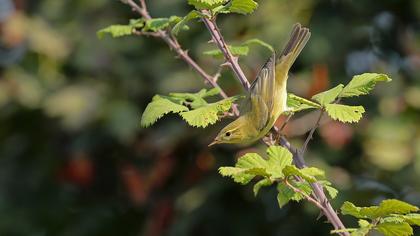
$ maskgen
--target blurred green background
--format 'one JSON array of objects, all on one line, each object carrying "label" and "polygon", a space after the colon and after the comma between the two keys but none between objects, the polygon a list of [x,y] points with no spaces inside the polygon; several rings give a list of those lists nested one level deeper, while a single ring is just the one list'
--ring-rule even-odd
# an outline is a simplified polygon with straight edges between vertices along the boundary
[{"label": "blurred green background", "polygon": [[[96,31],[111,24],[125,24],[137,15],[119,1],[95,0],[61,0],[15,1],[15,10],[6,8],[6,0],[1,0],[0,12],[10,12],[1,18],[0,82],[0,235],[9,236],[86,235],[143,235],[147,236],[174,235],[329,235],[330,226],[322,218],[316,221],[319,211],[308,203],[292,203],[280,210],[277,205],[275,188],[264,189],[255,199],[250,186],[240,186],[218,175],[217,167],[232,164],[245,148],[224,145],[208,149],[207,145],[227,120],[205,129],[190,128],[177,115],[165,117],[150,128],[142,129],[139,124],[142,111],[155,93],[197,91],[204,86],[202,79],[158,39],[134,36],[115,39],[108,37],[98,40]],[[280,50],[294,22],[301,22],[312,30],[312,38],[292,69],[289,90],[301,96],[309,97],[315,93],[340,83],[347,83],[353,75],[368,72],[386,73],[394,80],[388,84],[380,84],[370,96],[347,100],[351,104],[363,104],[367,110],[362,121],[355,126],[325,121],[310,145],[306,158],[309,164],[326,170],[328,177],[340,191],[339,197],[332,201],[337,208],[346,200],[365,206],[377,203],[385,198],[397,198],[420,206],[420,0],[351,1],[347,0],[259,0],[260,7],[250,16],[235,15],[221,16],[218,21],[228,42],[235,44],[257,36]],[[215,73],[221,61],[202,55],[203,50],[215,48],[206,42],[211,38],[201,22],[193,22],[189,31],[181,32],[179,39],[183,46],[210,73]],[[154,0],[147,3],[153,17],[183,16],[192,8],[183,0]],[[263,48],[253,47],[249,55],[239,61],[249,78],[253,78],[270,53]],[[287,130],[288,137],[298,146],[302,143],[303,134],[314,121],[313,115],[296,117]],[[229,95],[243,93],[241,87],[229,71],[225,70],[219,82]],[[264,151],[264,144],[258,143],[245,151]],[[355,226],[355,219],[343,216],[346,226]]]}]

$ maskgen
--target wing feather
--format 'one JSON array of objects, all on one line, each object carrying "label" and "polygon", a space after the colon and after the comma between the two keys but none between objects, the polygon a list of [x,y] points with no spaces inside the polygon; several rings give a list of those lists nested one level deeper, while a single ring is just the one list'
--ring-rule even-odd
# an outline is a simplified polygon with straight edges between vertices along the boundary
[{"label": "wing feather", "polygon": [[274,52],[271,57],[267,61],[262,68],[257,77],[254,81],[251,86],[250,94],[251,104],[251,113],[255,122],[257,129],[260,130],[264,128],[267,123],[269,118],[271,114],[269,113],[273,110],[274,104],[274,95],[276,86],[275,85],[275,64],[276,56]]}]

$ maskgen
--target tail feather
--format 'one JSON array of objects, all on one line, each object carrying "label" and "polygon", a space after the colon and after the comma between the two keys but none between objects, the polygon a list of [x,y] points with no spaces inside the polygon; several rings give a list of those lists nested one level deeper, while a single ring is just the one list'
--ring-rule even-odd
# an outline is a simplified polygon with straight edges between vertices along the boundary
[{"label": "tail feather", "polygon": [[301,52],[310,38],[311,34],[308,28],[303,27],[298,23],[296,23],[293,28],[288,42],[280,55],[279,62],[277,63],[285,63],[284,67],[285,66],[289,67],[286,69],[289,69],[296,60],[298,56]]}]

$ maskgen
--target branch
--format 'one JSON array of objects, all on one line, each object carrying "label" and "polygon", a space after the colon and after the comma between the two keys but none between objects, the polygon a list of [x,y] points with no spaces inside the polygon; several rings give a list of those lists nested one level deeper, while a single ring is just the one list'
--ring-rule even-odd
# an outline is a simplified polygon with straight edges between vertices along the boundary
[{"label": "branch", "polygon": [[[167,31],[159,30],[152,36],[158,37],[165,41],[171,49],[175,51],[181,59],[182,59],[188,64],[202,77],[213,87],[219,89],[220,95],[224,98],[228,98],[227,94],[224,92],[214,79],[214,77],[205,72],[188,54],[186,50],[183,50],[176,38],[172,37]],[[132,0],[120,0],[124,3],[128,5],[135,11],[139,13],[144,19],[148,20],[152,19],[148,11],[144,0],[140,0],[142,8],[136,3]],[[239,115],[239,111],[236,105],[232,105],[232,109],[235,115]]]},{"label": "branch", "polygon": [[[245,75],[243,71],[238,63],[238,57],[233,56],[228,47],[214,19],[209,19],[205,17],[201,17],[205,25],[209,31],[212,37],[212,41],[217,45],[219,49],[223,52],[225,59],[230,67],[234,72],[237,78],[241,83],[244,88],[248,91],[250,87],[250,84]],[[201,11],[205,14],[207,14],[207,12],[205,11]]]},{"label": "branch", "polygon": [[[227,61],[238,79],[246,90],[249,90],[250,86],[248,81],[238,63],[237,58],[233,57],[228,48],[220,32],[214,19],[210,20],[203,16],[202,19],[209,31],[212,36],[213,41],[217,44],[218,48],[222,51]],[[336,212],[332,207],[323,190],[322,186],[317,183],[310,184],[314,191],[313,195],[317,202],[323,206],[321,209],[323,213],[336,230],[341,229],[345,229],[345,227],[338,216]],[[280,137],[280,144],[285,147],[293,154],[293,158],[295,163],[297,167],[302,168],[306,167],[306,164],[302,154],[295,148],[291,146],[291,145],[285,137]],[[339,235],[349,236],[349,232],[343,232]],[[311,131],[312,135],[316,128]]]}]

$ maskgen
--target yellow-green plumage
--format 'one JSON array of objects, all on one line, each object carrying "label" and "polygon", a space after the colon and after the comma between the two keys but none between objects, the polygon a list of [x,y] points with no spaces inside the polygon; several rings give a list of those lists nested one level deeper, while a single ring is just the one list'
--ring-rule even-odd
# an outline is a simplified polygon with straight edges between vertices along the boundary
[{"label": "yellow-green plumage", "polygon": [[252,84],[250,89],[249,100],[250,109],[242,115],[222,129],[214,140],[210,145],[222,143],[239,143],[248,144],[254,142],[266,135],[273,126],[278,117],[287,109],[286,103],[287,99],[287,95],[286,86],[288,77],[288,73],[290,68],[306,44],[310,37],[310,33],[308,29],[303,27],[299,24],[295,24],[288,42],[277,60],[274,52],[262,68],[258,76]]}]

